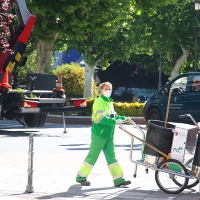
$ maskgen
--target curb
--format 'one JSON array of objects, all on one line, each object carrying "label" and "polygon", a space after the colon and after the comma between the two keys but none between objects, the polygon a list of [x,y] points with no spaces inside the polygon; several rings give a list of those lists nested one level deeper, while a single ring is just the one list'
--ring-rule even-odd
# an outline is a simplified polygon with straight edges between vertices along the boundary
[{"label": "curb", "polygon": [[[65,116],[65,123],[68,124],[89,124],[87,125],[91,124],[91,117],[89,116]],[[63,124],[63,117],[60,115],[47,115],[47,117],[46,122],[50,123],[54,123]],[[142,117],[131,117],[132,120],[137,124],[145,124],[147,123],[145,119]]]}]

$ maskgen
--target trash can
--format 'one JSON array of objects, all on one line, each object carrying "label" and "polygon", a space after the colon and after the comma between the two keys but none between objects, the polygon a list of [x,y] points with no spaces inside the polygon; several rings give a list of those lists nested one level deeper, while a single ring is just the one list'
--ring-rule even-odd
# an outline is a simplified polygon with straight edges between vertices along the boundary
[{"label": "trash can", "polygon": [[31,87],[31,78],[29,77],[36,77],[33,84],[33,89],[36,90],[48,90],[52,91],[56,86],[56,76],[52,74],[33,73],[27,73],[27,89],[30,89]]},{"label": "trash can", "polygon": [[[173,130],[175,127],[175,125],[168,123],[166,123],[166,128],[164,127],[164,123],[163,121],[153,120],[149,120],[147,124],[147,130],[146,139],[145,141],[167,155],[171,152],[171,148],[173,139]],[[165,159],[165,157],[161,154],[156,151],[150,147],[146,145],[144,146],[143,155],[143,162],[153,164],[157,164]]]}]

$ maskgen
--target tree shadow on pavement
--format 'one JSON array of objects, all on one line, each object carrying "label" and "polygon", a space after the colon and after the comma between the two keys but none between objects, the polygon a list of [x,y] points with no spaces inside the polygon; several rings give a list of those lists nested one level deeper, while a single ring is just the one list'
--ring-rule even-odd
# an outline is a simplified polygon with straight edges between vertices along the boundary
[{"label": "tree shadow on pavement", "polygon": [[[91,196],[92,197],[93,195],[96,200],[95,196],[97,197],[101,196],[103,199],[103,197],[107,197],[109,196],[117,193],[117,191],[121,191],[121,193],[123,189],[124,190],[126,191],[128,187],[124,188],[111,187],[93,188],[86,189],[85,188],[89,188],[87,187],[83,187],[79,184],[74,184],[76,185],[72,185],[68,190],[68,191],[60,193],[55,193],[55,194],[38,197],[37,199],[44,199],[61,198],[67,197],[76,198],[83,198]],[[83,188],[85,189],[84,190],[81,189]]]},{"label": "tree shadow on pavement", "polygon": [[[105,199],[120,200],[124,199],[137,200],[158,200],[175,199],[179,200],[184,199],[196,200],[199,196],[198,192],[194,193],[191,191],[192,192],[187,192],[176,194],[167,194],[157,189],[145,190],[141,190],[141,188],[139,187],[129,189],[128,187],[124,188],[110,187],[94,188],[84,189],[87,187],[83,187],[78,184],[75,184],[70,187],[67,192],[56,193],[54,194],[37,197],[36,199],[48,199],[67,198],[78,199],[82,198],[93,199]],[[83,190],[81,189],[84,188]]]},{"label": "tree shadow on pavement", "polygon": [[[64,146],[69,147],[65,149],[67,150],[73,150],[71,151],[78,150],[89,150],[89,145],[91,144],[71,144],[67,145],[58,145],[60,146]],[[119,149],[120,148],[126,151],[130,151],[130,145],[126,145],[124,144],[122,145],[115,145],[115,147]],[[134,144],[133,146],[133,150],[141,150],[141,146],[143,145],[140,144]],[[88,147],[83,147],[87,145],[88,145]]]}]

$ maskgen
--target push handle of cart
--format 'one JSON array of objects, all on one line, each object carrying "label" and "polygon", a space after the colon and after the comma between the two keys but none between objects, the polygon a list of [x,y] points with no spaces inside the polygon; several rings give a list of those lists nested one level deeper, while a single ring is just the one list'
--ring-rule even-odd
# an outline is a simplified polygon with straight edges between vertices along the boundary
[{"label": "push handle of cart", "polygon": [[192,118],[191,114],[186,114],[182,115],[178,115],[180,116],[178,117],[183,119],[189,117],[198,128],[200,131],[200,127],[193,117]]}]

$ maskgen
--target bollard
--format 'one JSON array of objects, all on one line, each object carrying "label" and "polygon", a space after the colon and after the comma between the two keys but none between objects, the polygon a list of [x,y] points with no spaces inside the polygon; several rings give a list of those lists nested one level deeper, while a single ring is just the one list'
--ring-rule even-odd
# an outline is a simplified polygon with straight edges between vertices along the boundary
[{"label": "bollard", "polygon": [[64,129],[63,133],[67,133],[66,129],[65,116],[64,112],[62,112],[63,118],[63,123]]},{"label": "bollard", "polygon": [[33,143],[34,137],[33,139],[33,134],[30,134],[29,137],[29,145],[28,160],[28,183],[26,188],[26,192],[28,193],[32,193],[33,191],[33,185],[32,187],[33,179]]}]

